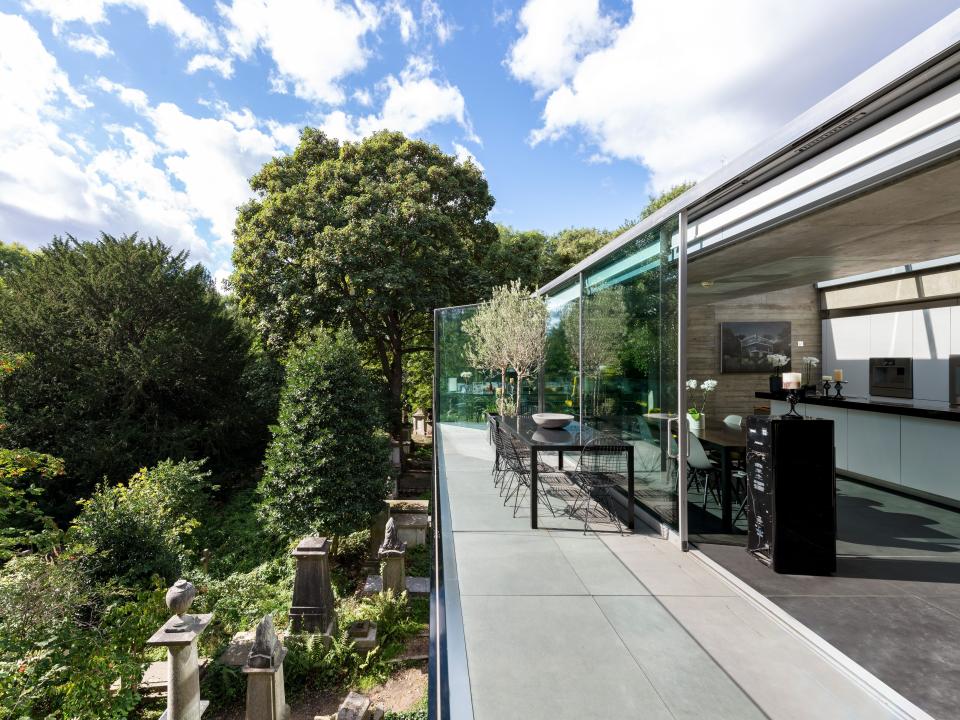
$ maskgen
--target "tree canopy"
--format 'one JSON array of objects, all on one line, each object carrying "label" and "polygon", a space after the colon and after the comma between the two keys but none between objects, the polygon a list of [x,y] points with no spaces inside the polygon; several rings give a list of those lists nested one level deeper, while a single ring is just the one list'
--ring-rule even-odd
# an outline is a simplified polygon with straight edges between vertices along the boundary
[{"label": "tree canopy", "polygon": [[497,240],[497,229],[486,217],[495,202],[479,169],[442,152],[434,145],[392,132],[379,132],[358,142],[340,143],[309,127],[303,131],[299,145],[292,154],[269,161],[250,181],[258,196],[240,209],[235,229],[234,272],[232,280],[242,311],[255,319],[270,346],[280,350],[319,324],[350,327],[358,341],[370,347],[388,389],[392,426],[398,430],[401,414],[404,355],[431,349],[432,308],[474,301],[489,283],[483,269],[488,246]]},{"label": "tree canopy", "polygon": [[0,293],[0,347],[25,358],[13,378],[0,384],[0,399],[9,423],[0,439],[5,447],[27,447],[64,459],[67,476],[46,491],[40,502],[46,511],[62,519],[76,512],[75,503],[105,477],[114,482],[125,480],[141,467],[166,459],[211,457],[211,469],[221,471],[259,460],[272,411],[270,393],[259,394],[269,377],[251,345],[252,335],[224,305],[204,267],[188,265],[185,253],[176,254],[159,241],[104,235],[96,242],[80,242],[68,236],[39,251],[27,266],[7,279],[9,292]]}]

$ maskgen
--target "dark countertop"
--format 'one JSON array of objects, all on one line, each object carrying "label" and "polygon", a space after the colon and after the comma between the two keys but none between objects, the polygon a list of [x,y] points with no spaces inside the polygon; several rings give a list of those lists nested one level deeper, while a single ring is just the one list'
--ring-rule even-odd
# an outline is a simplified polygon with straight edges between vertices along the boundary
[{"label": "dark countertop", "polygon": [[[807,404],[900,415],[960,422],[960,407],[951,407],[943,403],[938,403],[930,401],[884,398],[848,397],[842,400],[820,397],[808,397],[800,402]],[[782,395],[763,391],[754,393],[756,398],[771,400],[785,400]]]}]

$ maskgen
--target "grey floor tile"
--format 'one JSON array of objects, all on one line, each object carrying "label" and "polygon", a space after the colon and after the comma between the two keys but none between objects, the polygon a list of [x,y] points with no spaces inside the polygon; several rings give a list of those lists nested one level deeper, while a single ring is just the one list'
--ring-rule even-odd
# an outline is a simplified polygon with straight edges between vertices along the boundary
[{"label": "grey floor tile", "polygon": [[594,595],[650,595],[648,591],[615,555],[597,537],[564,537],[553,531],[551,535],[574,570],[589,592]]},{"label": "grey floor tile", "polygon": [[924,599],[913,597],[838,597],[824,598],[791,597],[774,599],[788,612],[864,667],[933,716],[939,718],[960,717],[960,619]]},{"label": "grey floor tile", "polygon": [[747,720],[764,718],[763,714],[737,685],[676,621],[655,597],[602,597],[595,600],[641,667],[674,717],[678,719]]},{"label": "grey floor tile", "polygon": [[546,534],[537,535],[457,532],[454,541],[457,561],[461,595],[587,595],[587,590],[570,565],[553,538]]},{"label": "grey floor tile", "polygon": [[465,597],[462,603],[475,716],[479,720],[503,720],[515,718],[527,720],[583,720],[587,718],[643,718],[647,720],[666,720],[672,716],[591,597]]},{"label": "grey floor tile", "polygon": [[660,598],[668,611],[737,683],[752,700],[773,720],[840,718],[847,720],[885,720],[896,716],[828,663],[806,644],[740,597],[696,597],[672,596]]}]

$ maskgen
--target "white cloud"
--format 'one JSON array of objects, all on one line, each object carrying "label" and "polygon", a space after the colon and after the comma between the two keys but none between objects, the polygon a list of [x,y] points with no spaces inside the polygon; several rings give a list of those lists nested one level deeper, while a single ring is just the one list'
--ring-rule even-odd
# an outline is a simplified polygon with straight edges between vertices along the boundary
[{"label": "white cloud", "polygon": [[68,46],[76,51],[90,53],[98,58],[102,58],[113,54],[106,39],[97,34],[70,34],[65,39]]},{"label": "white cloud", "polygon": [[531,83],[540,95],[556,88],[573,75],[582,56],[606,42],[616,26],[611,19],[602,14],[598,0],[529,0],[520,12],[518,26],[523,34],[511,48],[507,61],[511,74],[519,80]]},{"label": "white cloud", "polygon": [[189,61],[186,71],[189,74],[193,74],[201,70],[209,69],[228,79],[232,77],[234,71],[232,58],[221,58],[208,54],[198,54]]},{"label": "white cloud", "polygon": [[416,36],[418,28],[413,13],[407,5],[401,0],[393,0],[386,5],[386,10],[391,14],[395,15],[399,26],[401,37],[404,43],[408,43]]},{"label": "white cloud", "polygon": [[373,97],[368,89],[358,88],[353,92],[352,97],[357,103],[365,107],[371,106],[373,102]]},{"label": "white cloud", "polygon": [[[172,179],[182,184],[184,191],[180,209],[193,219],[209,221],[212,233],[220,244],[230,245],[237,207],[251,195],[246,179],[291,142],[290,126],[260,122],[249,109],[233,111],[223,104],[214,104],[218,117],[196,117],[186,113],[174,103],[162,102],[154,106],[145,101],[142,92],[99,78],[96,85],[112,93],[136,109],[153,127],[153,152],[149,160],[160,167],[167,186],[173,190]],[[165,195],[158,191],[149,193],[150,207],[165,199]],[[142,164],[148,153],[140,152],[134,159],[129,152],[123,160]],[[124,128],[129,145],[133,129]],[[118,165],[110,156],[111,167]]]},{"label": "white cloud", "polygon": [[[522,36],[506,61],[514,75],[529,82],[538,94],[548,93],[540,126],[530,136],[534,144],[578,132],[594,147],[594,156],[637,161],[649,167],[653,188],[659,191],[681,181],[699,179],[720,168],[725,160],[738,155],[833,88],[822,85],[827,77],[838,86],[891,50],[876,38],[890,39],[894,28],[910,19],[910,2],[875,3],[859,0],[838,4],[824,0],[811,0],[803,5],[733,0],[727,2],[649,3],[634,0],[632,16],[612,31],[602,47],[576,51],[559,49],[558,11],[553,3],[531,0],[521,11]],[[597,27],[597,12],[586,16],[586,26]]]},{"label": "white cloud", "polygon": [[482,172],[486,171],[484,167],[470,150],[460,143],[454,142],[452,144],[454,149],[456,158],[461,162],[465,162],[470,161]]},{"label": "white cloud", "polygon": [[276,75],[271,81],[274,92],[290,84],[297,96],[307,100],[337,105],[344,101],[345,94],[340,82],[346,75],[364,69],[368,60],[369,52],[364,43],[366,36],[376,30],[382,18],[375,6],[364,0],[345,2],[338,0],[233,0],[216,4],[226,23],[225,32],[231,52],[241,59],[248,59],[258,47],[269,53],[276,66]]},{"label": "white cloud", "polygon": [[432,28],[440,44],[445,44],[453,35],[456,29],[455,25],[447,19],[438,4],[433,0],[423,0],[421,7],[421,15],[424,23]]},{"label": "white cloud", "polygon": [[216,49],[219,45],[215,31],[205,19],[189,11],[181,0],[26,0],[25,8],[46,14],[52,19],[55,32],[59,32],[63,25],[76,22],[92,26],[107,21],[106,11],[109,6],[123,6],[139,11],[144,14],[150,27],[163,26],[175,36],[180,44]]},{"label": "white cloud", "polygon": [[320,119],[319,128],[327,134],[342,140],[354,141],[380,130],[399,131],[412,136],[419,135],[433,125],[454,121],[465,130],[470,141],[480,142],[472,128],[466,108],[466,102],[458,87],[434,76],[435,69],[430,59],[420,56],[412,56],[399,76],[389,75],[383,80],[379,87],[384,96],[380,112],[357,116],[338,110],[331,111]]}]

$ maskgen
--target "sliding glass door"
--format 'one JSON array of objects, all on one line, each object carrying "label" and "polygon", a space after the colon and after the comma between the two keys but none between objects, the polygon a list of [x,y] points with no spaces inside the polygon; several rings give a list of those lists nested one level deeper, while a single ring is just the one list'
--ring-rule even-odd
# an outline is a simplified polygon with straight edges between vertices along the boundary
[{"label": "sliding glass door", "polygon": [[583,420],[633,445],[636,499],[647,513],[674,528],[679,528],[678,475],[676,431],[679,403],[683,389],[678,381],[679,309],[678,305],[679,257],[677,245],[679,222],[675,217],[639,235],[600,264],[583,274],[582,371]]}]

